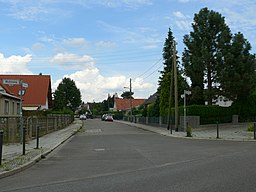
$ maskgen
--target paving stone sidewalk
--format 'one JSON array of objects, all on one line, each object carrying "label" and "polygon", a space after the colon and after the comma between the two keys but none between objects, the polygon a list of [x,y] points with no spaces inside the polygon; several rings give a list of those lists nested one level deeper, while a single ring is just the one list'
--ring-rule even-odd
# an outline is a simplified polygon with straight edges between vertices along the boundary
[{"label": "paving stone sidewalk", "polygon": [[82,126],[82,121],[76,120],[71,124],[65,128],[40,137],[39,142],[39,149],[35,149],[36,147],[36,140],[29,141],[26,145],[26,151],[25,155],[22,155],[23,150],[22,148],[22,144],[13,144],[3,145],[2,161],[2,165],[0,167],[0,178],[2,178],[16,173],[27,168],[27,167],[31,166],[37,162],[64,142],[72,136],[78,131],[79,131]]}]

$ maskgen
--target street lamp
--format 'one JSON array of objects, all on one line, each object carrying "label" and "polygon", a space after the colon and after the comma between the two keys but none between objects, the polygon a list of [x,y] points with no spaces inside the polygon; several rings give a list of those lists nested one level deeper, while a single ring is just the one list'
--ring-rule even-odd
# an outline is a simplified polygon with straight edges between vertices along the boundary
[{"label": "street lamp", "polygon": [[186,131],[187,126],[187,122],[185,121],[187,121],[186,116],[186,95],[190,95],[191,93],[191,91],[184,90],[184,94],[180,96],[182,97],[180,98],[184,98],[184,130]]}]

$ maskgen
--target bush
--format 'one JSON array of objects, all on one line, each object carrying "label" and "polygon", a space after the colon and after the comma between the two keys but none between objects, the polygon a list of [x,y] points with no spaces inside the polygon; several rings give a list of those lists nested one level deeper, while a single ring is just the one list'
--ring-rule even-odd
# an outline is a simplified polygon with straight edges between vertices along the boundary
[{"label": "bush", "polygon": [[254,123],[250,123],[249,125],[248,123],[248,127],[247,130],[249,132],[254,132]]},{"label": "bush", "polygon": [[186,131],[187,134],[186,137],[192,137],[192,127],[188,125]]}]

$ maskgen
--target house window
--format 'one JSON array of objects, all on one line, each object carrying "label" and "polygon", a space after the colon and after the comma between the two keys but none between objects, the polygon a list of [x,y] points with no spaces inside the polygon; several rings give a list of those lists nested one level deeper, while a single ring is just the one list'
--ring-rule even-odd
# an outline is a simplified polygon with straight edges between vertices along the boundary
[{"label": "house window", "polygon": [[17,115],[18,115],[22,114],[20,112],[20,103],[17,103]]},{"label": "house window", "polygon": [[9,114],[9,101],[7,100],[5,100],[5,114]]},{"label": "house window", "polygon": [[14,116],[15,112],[15,102],[13,100],[12,105],[12,113]]}]

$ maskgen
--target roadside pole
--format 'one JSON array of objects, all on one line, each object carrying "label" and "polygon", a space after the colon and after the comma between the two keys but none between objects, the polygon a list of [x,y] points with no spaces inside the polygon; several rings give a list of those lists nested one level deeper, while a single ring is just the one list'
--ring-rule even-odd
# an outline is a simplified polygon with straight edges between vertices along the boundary
[{"label": "roadside pole", "polygon": [[2,153],[3,139],[3,130],[0,130],[0,165],[2,165]]},{"label": "roadside pole", "polygon": [[23,85],[22,87],[23,82],[24,81],[20,80],[20,143],[22,143],[23,139],[23,124],[22,109],[22,99],[23,89],[22,91]]},{"label": "roadside pole", "polygon": [[218,121],[216,122],[217,128],[217,137],[215,138],[219,139],[219,122]]}]

